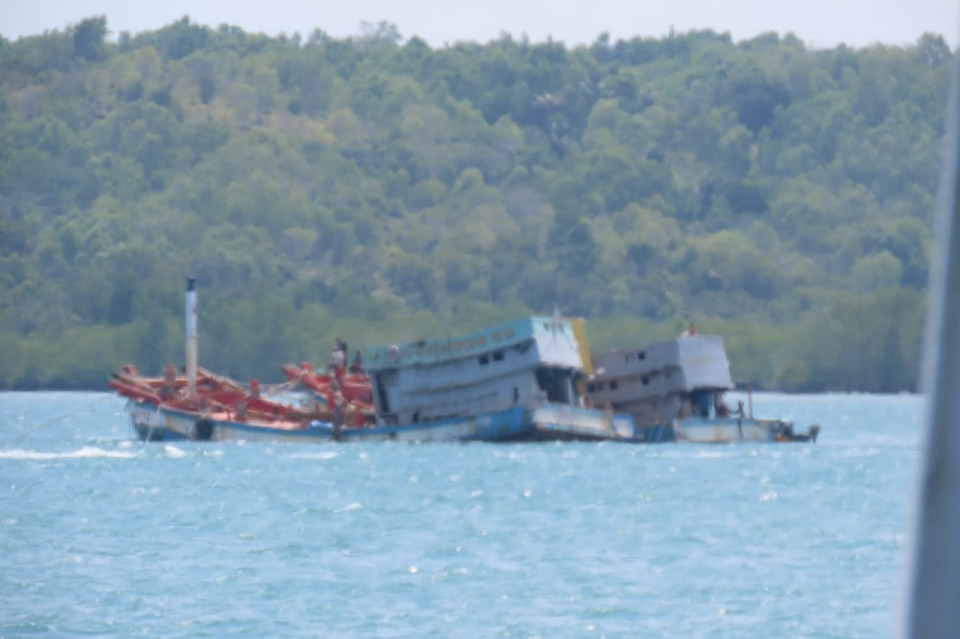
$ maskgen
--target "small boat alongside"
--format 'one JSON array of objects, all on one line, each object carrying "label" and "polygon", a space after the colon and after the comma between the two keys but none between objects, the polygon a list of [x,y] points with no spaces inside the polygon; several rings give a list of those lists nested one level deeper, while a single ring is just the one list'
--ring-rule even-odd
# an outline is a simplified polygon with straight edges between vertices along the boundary
[{"label": "small boat alongside", "polygon": [[114,373],[110,386],[117,394],[128,399],[128,410],[132,425],[140,439],[147,441],[183,440],[206,441],[254,440],[269,441],[327,441],[330,434],[320,426],[334,416],[327,407],[315,404],[304,407],[264,396],[256,379],[247,387],[231,379],[213,374],[197,366],[196,346],[197,342],[196,292],[194,279],[189,279],[186,294],[186,324],[187,330],[186,369],[181,376],[173,365],[167,366],[162,377],[144,377],[132,366],[126,366],[120,373]]},{"label": "small boat alongside", "polygon": [[132,425],[140,439],[147,441],[189,440],[196,441],[236,441],[240,440],[283,441],[326,440],[329,436],[317,425],[332,419],[332,413],[324,407],[303,407],[261,396],[259,385],[255,379],[247,389],[236,382],[199,369],[195,388],[190,392],[187,375],[178,376],[174,367],[168,366],[163,378],[142,378],[134,367],[127,366],[111,380],[110,387],[119,395],[128,399],[128,409]]},{"label": "small boat alongside", "polygon": [[608,406],[631,415],[642,440],[651,443],[663,442],[724,443],[743,441],[816,441],[820,427],[813,424],[806,433],[797,433],[789,420],[754,418],[751,407],[747,414],[741,401],[735,409],[727,405],[723,394],[734,388],[722,337],[693,334],[635,349],[618,349],[594,356],[595,373],[586,383],[586,395],[594,406]]}]

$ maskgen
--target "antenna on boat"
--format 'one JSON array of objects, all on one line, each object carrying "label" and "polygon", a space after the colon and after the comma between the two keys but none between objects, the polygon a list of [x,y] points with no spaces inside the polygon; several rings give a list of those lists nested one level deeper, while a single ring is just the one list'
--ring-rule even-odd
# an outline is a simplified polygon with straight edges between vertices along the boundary
[{"label": "antenna on boat", "polygon": [[956,542],[960,534],[960,392],[960,297],[960,110],[960,61],[954,59],[951,92],[947,113],[947,133],[940,187],[938,215],[933,237],[939,241],[938,258],[931,273],[930,300],[924,358],[923,390],[928,393],[921,464],[915,501],[907,569],[905,610],[899,636],[912,638],[960,636],[960,616],[956,611],[956,597],[960,589],[960,551]]},{"label": "antenna on boat", "polygon": [[197,300],[195,286],[196,278],[188,277],[185,298],[186,332],[186,372],[188,384],[188,392],[192,397],[196,390],[197,368]]}]

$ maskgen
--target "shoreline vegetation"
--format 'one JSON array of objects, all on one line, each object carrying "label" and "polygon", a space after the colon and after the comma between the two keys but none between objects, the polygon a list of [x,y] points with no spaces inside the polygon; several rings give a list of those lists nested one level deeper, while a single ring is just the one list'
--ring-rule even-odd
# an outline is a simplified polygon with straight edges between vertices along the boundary
[{"label": "shoreline vegetation", "polygon": [[204,310],[199,322],[201,365],[238,380],[280,381],[282,363],[308,361],[325,366],[336,335],[357,347],[449,335],[539,312],[585,317],[592,349],[638,346],[674,337],[694,320],[702,333],[724,336],[735,382],[760,390],[910,392],[917,391],[948,74],[955,55],[939,35],[925,34],[912,46],[811,49],[793,35],[767,34],[736,43],[726,34],[704,31],[613,41],[602,33],[592,45],[574,47],[511,38],[434,48],[383,23],[354,38],[334,39],[321,32],[275,37],[195,24],[187,17],[157,30],[109,38],[107,19],[99,15],[62,30],[0,44],[0,390],[105,389],[111,373],[129,362],[148,375],[183,362],[182,281],[194,275]]}]

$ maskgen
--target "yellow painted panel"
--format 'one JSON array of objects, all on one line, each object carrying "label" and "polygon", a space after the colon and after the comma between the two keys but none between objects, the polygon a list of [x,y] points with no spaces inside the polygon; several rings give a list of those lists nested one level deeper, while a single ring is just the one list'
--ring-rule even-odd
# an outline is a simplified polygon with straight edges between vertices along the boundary
[{"label": "yellow painted panel", "polygon": [[589,344],[586,337],[585,322],[583,318],[568,318],[573,331],[580,355],[581,355],[583,369],[586,374],[593,374],[594,372]]}]

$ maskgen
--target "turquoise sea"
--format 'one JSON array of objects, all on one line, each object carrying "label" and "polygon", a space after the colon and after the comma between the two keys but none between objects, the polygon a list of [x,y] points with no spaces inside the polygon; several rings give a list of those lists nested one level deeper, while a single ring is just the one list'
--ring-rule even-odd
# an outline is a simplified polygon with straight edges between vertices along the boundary
[{"label": "turquoise sea", "polygon": [[841,638],[893,636],[901,595],[904,555],[919,458],[924,399],[914,396],[755,394],[753,402],[757,416],[793,418],[801,431],[813,422],[822,425],[819,443],[726,445],[522,444],[297,444],[142,443],[133,439],[122,401],[106,393],[0,393],[0,636],[325,637],[590,637]]}]

